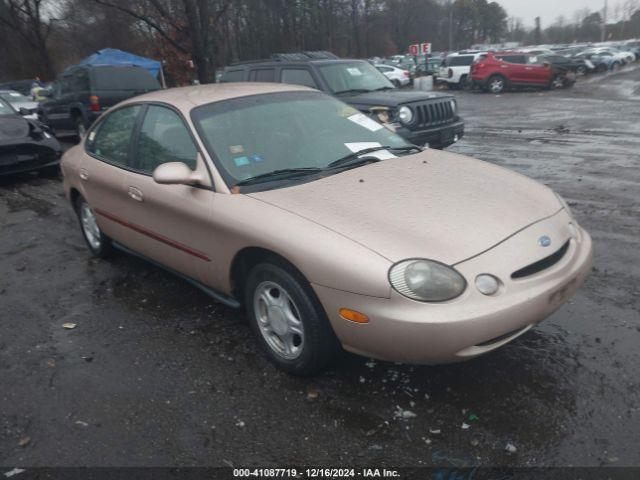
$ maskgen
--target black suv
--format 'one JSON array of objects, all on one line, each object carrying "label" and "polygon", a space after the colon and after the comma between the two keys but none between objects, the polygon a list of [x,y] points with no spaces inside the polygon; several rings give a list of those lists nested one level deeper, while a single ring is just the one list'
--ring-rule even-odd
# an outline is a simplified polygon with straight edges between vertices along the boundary
[{"label": "black suv", "polygon": [[275,54],[272,59],[237,63],[225,68],[220,82],[277,82],[308,86],[331,94],[384,124],[412,143],[418,145],[427,145],[433,148],[445,148],[460,139],[464,133],[464,123],[457,113],[457,106],[455,98],[449,94],[411,90],[402,90],[395,88],[389,80],[367,61],[342,59],[328,52],[306,52],[293,54]]},{"label": "black suv", "polygon": [[145,69],[133,66],[77,66],[66,69],[54,83],[52,89],[45,94],[48,98],[39,105],[38,114],[41,121],[59,133],[66,131],[71,131],[80,137],[86,130],[100,115],[103,111],[120,102],[131,97],[161,88],[159,82]]}]

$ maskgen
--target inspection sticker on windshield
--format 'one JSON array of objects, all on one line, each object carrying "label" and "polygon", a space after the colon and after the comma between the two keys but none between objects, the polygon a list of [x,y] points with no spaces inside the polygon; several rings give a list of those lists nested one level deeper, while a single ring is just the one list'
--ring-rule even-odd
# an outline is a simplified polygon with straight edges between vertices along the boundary
[{"label": "inspection sticker on windshield", "polygon": [[[352,143],[345,143],[345,146],[354,153],[366,149],[373,148],[383,146],[377,142],[354,142]],[[380,150],[365,154],[366,156],[370,156],[376,158],[380,160],[385,160],[397,157],[387,150]]]},{"label": "inspection sticker on windshield", "polygon": [[351,121],[373,132],[380,130],[383,126],[362,113],[358,113],[347,118]]},{"label": "inspection sticker on windshield", "polygon": [[362,74],[362,72],[360,70],[360,69],[353,67],[346,69],[348,73],[352,76],[361,76]]}]

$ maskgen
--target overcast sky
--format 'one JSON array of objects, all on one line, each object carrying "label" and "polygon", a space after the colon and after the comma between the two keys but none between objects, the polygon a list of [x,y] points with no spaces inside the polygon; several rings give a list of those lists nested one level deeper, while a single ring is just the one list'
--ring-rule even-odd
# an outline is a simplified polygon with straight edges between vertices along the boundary
[{"label": "overcast sky", "polygon": [[[568,21],[572,20],[575,11],[586,8],[592,11],[603,9],[604,0],[497,0],[507,11],[508,15],[522,19],[523,23],[528,26],[532,26],[536,16],[540,16],[543,28],[554,22],[558,16],[564,15]],[[609,0],[609,10],[613,7],[618,0]]]}]

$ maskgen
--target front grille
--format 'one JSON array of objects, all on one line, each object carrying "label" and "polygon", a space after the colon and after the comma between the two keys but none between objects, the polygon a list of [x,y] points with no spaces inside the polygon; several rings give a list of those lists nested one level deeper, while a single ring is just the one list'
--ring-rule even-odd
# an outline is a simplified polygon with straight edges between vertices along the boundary
[{"label": "front grille", "polygon": [[424,128],[449,123],[454,120],[455,116],[451,103],[451,99],[444,99],[427,102],[423,104],[413,105],[417,113],[417,119],[416,126],[419,128]]},{"label": "front grille", "polygon": [[559,250],[552,254],[515,272],[511,276],[511,278],[516,279],[522,278],[533,275],[553,266],[561,260],[568,250],[570,245],[570,240],[568,240]]}]

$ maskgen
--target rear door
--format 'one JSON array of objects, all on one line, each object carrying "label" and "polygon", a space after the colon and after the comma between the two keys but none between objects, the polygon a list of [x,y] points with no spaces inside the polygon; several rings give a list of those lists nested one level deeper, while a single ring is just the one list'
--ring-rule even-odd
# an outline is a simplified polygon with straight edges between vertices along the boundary
[{"label": "rear door", "polygon": [[[129,223],[129,231],[126,244],[132,249],[178,272],[205,283],[212,271],[211,264],[216,246],[212,244],[210,221],[213,210],[214,193],[208,171],[188,127],[180,114],[168,106],[159,104],[149,104],[145,109],[132,151],[134,162],[133,168],[124,173],[125,179],[121,195],[126,197],[126,206],[122,211]],[[207,181],[205,185],[162,185],[155,182],[152,176],[155,169],[165,162],[183,162]]]},{"label": "rear door", "polygon": [[94,212],[100,228],[110,237],[122,243],[127,244],[128,228],[127,210],[131,204],[124,188],[125,172],[131,168],[130,159],[130,153],[132,142],[132,137],[142,106],[136,105],[121,108],[109,113],[105,118],[88,133],[85,143],[86,152],[83,156],[80,168],[80,175],[83,193],[87,201]]}]

